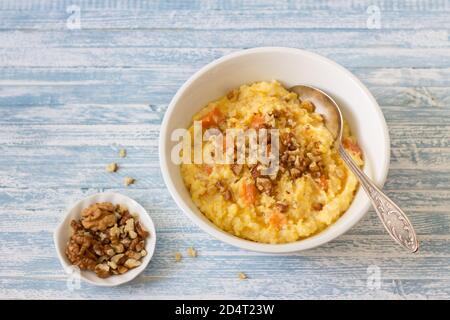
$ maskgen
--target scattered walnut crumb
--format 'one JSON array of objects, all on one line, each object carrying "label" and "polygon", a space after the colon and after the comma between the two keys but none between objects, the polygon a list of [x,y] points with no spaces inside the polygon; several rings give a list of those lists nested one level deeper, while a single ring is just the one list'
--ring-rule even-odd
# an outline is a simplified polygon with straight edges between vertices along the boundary
[{"label": "scattered walnut crumb", "polygon": [[175,255],[175,260],[176,262],[180,262],[182,258],[182,254],[180,252],[176,252]]},{"label": "scattered walnut crumb", "polygon": [[127,154],[126,149],[120,149],[119,152],[119,156],[122,158],[126,157]]},{"label": "scattered walnut crumb", "polygon": [[244,280],[248,278],[246,274],[242,272],[239,272],[238,275],[239,279]]},{"label": "scattered walnut crumb", "polygon": [[118,165],[115,163],[111,163],[106,166],[106,171],[112,173],[112,172],[116,172],[118,168]]},{"label": "scattered walnut crumb", "polygon": [[189,247],[187,250],[187,254],[191,257],[197,257],[197,252],[193,247]]},{"label": "scattered walnut crumb", "polygon": [[134,178],[129,177],[125,177],[124,180],[124,185],[126,186],[130,186],[128,185],[134,184],[135,180]]}]

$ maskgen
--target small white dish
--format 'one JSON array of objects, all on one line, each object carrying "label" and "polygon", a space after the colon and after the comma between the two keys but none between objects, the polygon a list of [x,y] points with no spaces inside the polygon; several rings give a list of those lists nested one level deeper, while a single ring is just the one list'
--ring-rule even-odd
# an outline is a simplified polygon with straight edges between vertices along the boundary
[{"label": "small white dish", "polygon": [[73,205],[57,228],[54,233],[54,242],[59,259],[65,271],[73,276],[75,268],[69,261],[66,256],[65,251],[68,242],[73,232],[70,223],[73,219],[80,220],[82,210],[95,203],[102,202],[110,202],[114,204],[121,204],[127,207],[131,214],[137,214],[141,223],[150,234],[146,241],[146,247],[147,255],[141,259],[142,264],[138,267],[130,270],[122,275],[114,275],[107,278],[99,278],[94,272],[85,270],[80,270],[79,277],[89,283],[100,286],[115,286],[123,284],[132,280],[137,276],[145,269],[152,257],[155,249],[156,241],[156,233],[154,224],[147,212],[141,205],[134,200],[124,195],[111,192],[100,193],[89,196],[79,201]]},{"label": "small white dish", "polygon": [[165,114],[160,133],[160,163],[162,174],[168,189],[177,204],[188,217],[206,232],[224,242],[244,249],[267,253],[289,253],[309,249],[329,242],[347,231],[359,221],[368,210],[371,204],[363,190],[359,189],[349,209],[333,224],[321,232],[308,238],[287,244],[267,244],[254,242],[239,238],[218,228],[204,216],[193,202],[188,191],[183,182],[178,165],[171,161],[171,149],[178,143],[171,140],[171,134],[175,129],[188,127],[194,115],[208,103],[224,95],[229,91],[242,85],[258,81],[278,80],[287,88],[300,84],[312,86],[321,89],[334,98],[339,105],[345,118],[363,151],[365,160],[364,171],[378,186],[382,187],[387,177],[390,157],[390,141],[387,126],[381,110],[376,101],[367,88],[350,72],[335,62],[314,53],[292,48],[266,47],[239,51],[220,58],[203,67],[186,81],[173,98]]}]

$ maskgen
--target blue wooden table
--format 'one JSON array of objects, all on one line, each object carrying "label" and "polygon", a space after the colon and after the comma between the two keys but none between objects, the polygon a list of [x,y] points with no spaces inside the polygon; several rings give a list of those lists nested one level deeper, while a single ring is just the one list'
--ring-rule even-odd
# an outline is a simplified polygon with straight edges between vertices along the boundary
[{"label": "blue wooden table", "polygon": [[[357,1],[195,0],[130,2],[90,0],[32,1],[1,0],[0,8],[0,298],[105,298],[109,299],[222,298],[364,298],[450,298],[450,1]],[[158,137],[161,120],[171,98],[186,79],[206,63],[233,51],[256,46],[284,46],[302,48],[327,56],[350,69],[366,84],[381,105],[390,130],[392,152],[390,170],[385,189],[408,213],[420,237],[421,247],[419,254],[410,255],[393,243],[372,211],[348,233],[319,248],[288,256],[269,256],[240,250],[213,239],[191,223],[175,205],[163,183],[158,162]],[[118,191],[134,198],[148,210],[157,226],[158,242],[153,260],[142,275],[129,284],[114,288],[100,288],[83,283],[78,287],[70,286],[55,253],[51,235],[69,205],[84,196],[106,190]],[[104,165],[116,161],[121,167],[117,174],[108,174]],[[122,181],[124,176],[136,177],[136,184],[126,188]],[[198,250],[198,258],[189,258],[185,250],[191,246]],[[128,158],[120,159],[116,153],[122,147],[128,150]],[[183,252],[183,261],[175,263],[175,251]],[[248,280],[239,280],[237,272],[247,273]]]}]

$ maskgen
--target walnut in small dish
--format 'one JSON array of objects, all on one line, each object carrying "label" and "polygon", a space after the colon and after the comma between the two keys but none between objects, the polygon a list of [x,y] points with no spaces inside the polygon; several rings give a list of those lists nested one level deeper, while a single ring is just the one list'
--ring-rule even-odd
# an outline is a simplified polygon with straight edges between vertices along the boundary
[{"label": "walnut in small dish", "polygon": [[104,278],[114,275],[122,274],[133,268],[138,267],[141,263],[142,258],[148,254],[145,249],[146,239],[149,235],[148,231],[143,227],[139,220],[131,215],[127,208],[121,205],[115,205],[108,202],[103,203],[96,203],[83,210],[81,220],[72,220],[71,225],[73,233],[66,247],[66,256],[72,264],[77,266],[82,270],[87,270],[94,271],[100,278]]}]

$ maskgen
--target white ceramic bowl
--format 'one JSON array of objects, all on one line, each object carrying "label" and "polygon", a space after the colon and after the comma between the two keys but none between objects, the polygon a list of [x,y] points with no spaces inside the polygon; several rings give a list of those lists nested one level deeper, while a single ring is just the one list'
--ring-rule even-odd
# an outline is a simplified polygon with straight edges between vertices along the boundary
[{"label": "white ceramic bowl", "polygon": [[66,257],[65,252],[66,246],[72,233],[70,223],[73,219],[80,220],[82,210],[95,203],[102,202],[110,202],[114,204],[123,204],[128,208],[131,214],[137,214],[142,225],[149,231],[150,235],[146,240],[146,247],[147,255],[141,259],[142,264],[138,267],[130,270],[122,275],[114,275],[103,279],[98,277],[94,272],[82,270],[79,273],[80,278],[92,284],[103,286],[116,286],[131,281],[145,269],[151,259],[155,249],[156,241],[156,232],[153,222],[145,209],[133,199],[121,194],[110,192],[105,193],[99,193],[85,198],[77,202],[67,213],[65,217],[54,232],[54,241],[59,259],[65,271],[75,277],[74,272],[77,272]]},{"label": "white ceramic bowl", "polygon": [[310,85],[323,90],[332,96],[340,106],[344,115],[363,150],[366,164],[364,170],[379,186],[383,185],[387,175],[390,156],[390,142],[386,123],[378,104],[365,86],[350,72],[336,63],[319,55],[298,49],[274,47],[267,47],[239,51],[220,58],[205,66],[191,77],[178,91],[169,105],[162,124],[160,139],[160,161],[162,173],[167,187],[175,201],[185,214],[207,233],[231,245],[250,250],[268,253],[284,253],[300,251],[321,245],[343,234],[359,221],[368,210],[370,203],[363,190],[359,189],[349,209],[333,224],[323,231],[309,238],[286,244],[263,244],[242,239],[221,230],[208,220],[198,209],[191,199],[188,191],[184,186],[178,165],[172,163],[170,155],[172,147],[178,142],[171,141],[171,133],[178,128],[187,128],[192,120],[192,116],[205,106],[209,102],[224,95],[230,90],[244,84],[260,81],[278,80],[287,88],[300,84]]}]

